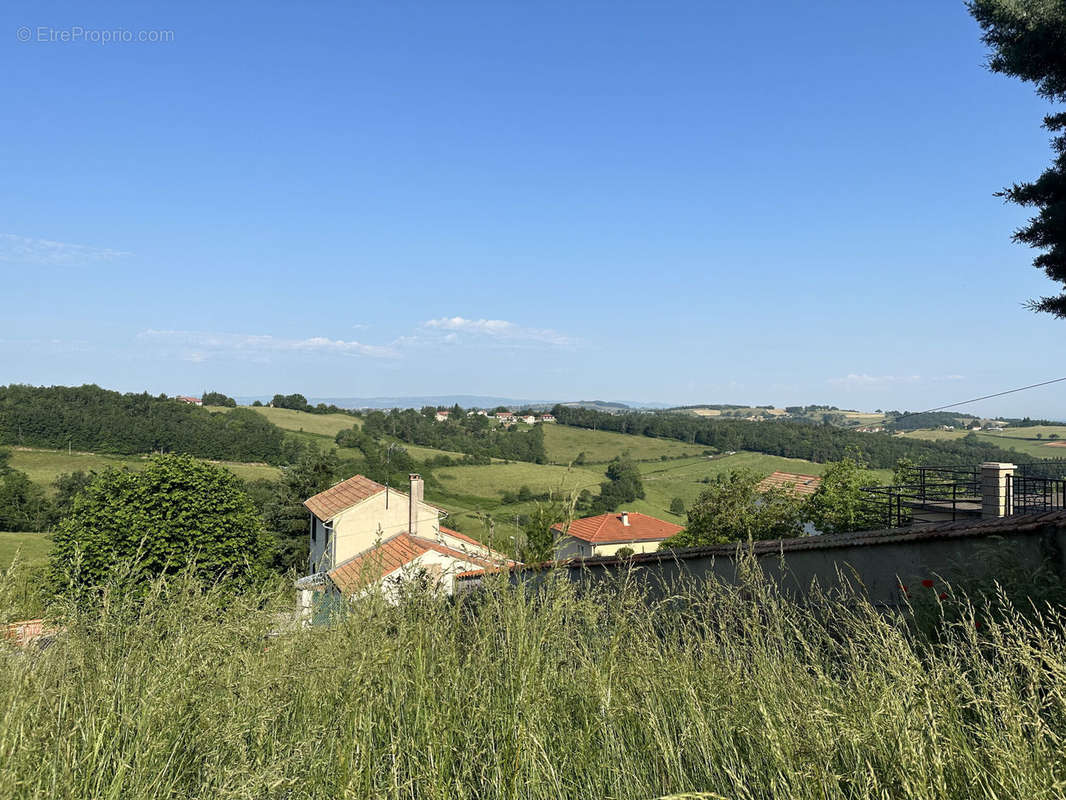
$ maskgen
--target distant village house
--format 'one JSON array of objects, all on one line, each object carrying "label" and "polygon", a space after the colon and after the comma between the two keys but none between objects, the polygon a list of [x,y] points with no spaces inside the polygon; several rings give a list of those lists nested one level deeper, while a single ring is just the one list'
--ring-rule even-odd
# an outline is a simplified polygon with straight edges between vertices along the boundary
[{"label": "distant village house", "polygon": [[651,552],[657,550],[660,543],[682,531],[682,526],[644,514],[622,511],[573,520],[566,526],[554,526],[552,530],[556,559],[563,559],[613,555],[625,546],[637,553]]}]

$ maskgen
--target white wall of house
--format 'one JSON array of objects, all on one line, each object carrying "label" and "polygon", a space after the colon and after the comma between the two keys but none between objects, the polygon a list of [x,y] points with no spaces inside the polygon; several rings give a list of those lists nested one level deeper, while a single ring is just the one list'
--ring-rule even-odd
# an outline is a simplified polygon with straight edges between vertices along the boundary
[{"label": "white wall of house", "polygon": [[450,595],[454,592],[455,576],[462,572],[482,568],[478,565],[446,554],[428,550],[403,566],[389,573],[355,596],[363,595],[380,589],[388,601],[393,602],[397,600],[403,583],[425,576],[427,580],[435,582],[440,591]]},{"label": "white wall of house", "polygon": [[[409,495],[390,488],[386,503],[386,492],[381,492],[337,514],[329,525],[312,516],[310,564],[312,573],[326,571],[346,560],[401,532],[409,531]],[[439,511],[427,503],[419,503],[417,531],[411,531],[424,538],[435,539],[439,536]],[[462,543],[469,549],[470,544]]]},{"label": "white wall of house", "polygon": [[625,547],[631,548],[636,553],[640,553],[653,552],[657,551],[662,540],[641,540],[643,541],[608,543],[593,545],[594,556],[607,556],[614,555],[619,550]]},{"label": "white wall of house", "polygon": [[426,503],[418,503],[417,531],[410,531],[409,519],[410,503],[408,494],[391,489],[387,492],[381,492],[338,514],[334,519],[334,564],[338,564],[372,547],[380,540],[384,540],[400,532],[409,531],[425,538],[435,538],[439,532],[439,511]]},{"label": "white wall of house", "polygon": [[656,552],[662,540],[648,540],[628,542],[617,542],[594,544],[572,536],[555,534],[555,558],[560,559],[607,556],[615,555],[619,549],[626,547],[630,548],[636,553]]}]

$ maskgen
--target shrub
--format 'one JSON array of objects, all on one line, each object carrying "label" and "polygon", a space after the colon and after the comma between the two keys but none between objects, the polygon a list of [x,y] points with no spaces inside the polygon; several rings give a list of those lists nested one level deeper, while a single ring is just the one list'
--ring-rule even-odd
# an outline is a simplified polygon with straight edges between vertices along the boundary
[{"label": "shrub", "polygon": [[55,532],[49,575],[58,593],[75,592],[103,584],[115,570],[135,566],[140,579],[174,573],[194,564],[194,574],[208,580],[244,580],[256,574],[264,543],[261,522],[239,479],[223,468],[183,456],[155,456],[143,471],[108,470],[74,496],[72,511]]}]

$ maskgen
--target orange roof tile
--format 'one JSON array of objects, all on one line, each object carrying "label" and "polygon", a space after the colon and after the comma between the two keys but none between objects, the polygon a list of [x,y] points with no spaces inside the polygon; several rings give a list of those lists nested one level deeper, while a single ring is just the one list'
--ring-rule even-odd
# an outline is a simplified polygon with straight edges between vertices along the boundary
[{"label": "orange roof tile", "polygon": [[355,475],[304,501],[304,505],[320,520],[329,521],[338,513],[385,490],[384,486],[361,475]]},{"label": "orange roof tile", "polygon": [[594,544],[641,541],[654,541],[666,539],[684,530],[682,526],[644,514],[633,512],[628,512],[629,526],[623,525],[621,512],[616,512],[581,519],[573,520],[565,531],[560,527],[553,527],[552,530],[572,536]]},{"label": "orange roof tile", "polygon": [[758,491],[765,492],[772,488],[793,490],[796,494],[806,495],[813,494],[818,488],[822,481],[821,477],[776,471],[761,481],[757,487]]},{"label": "orange roof tile", "polygon": [[445,545],[404,532],[389,539],[377,546],[341,563],[327,573],[335,585],[344,593],[349,593],[389,574],[409,563],[419,556],[429,551],[433,551],[450,556],[462,562],[488,567],[495,566],[490,560],[458,551]]},{"label": "orange roof tile", "polygon": [[471,537],[454,530],[441,525],[439,528],[441,532],[476,546],[486,549],[490,549],[486,545]]},{"label": "orange roof tile", "polygon": [[487,545],[471,537],[454,530],[441,525],[439,528],[441,532],[477,547],[488,553],[494,558],[499,558],[504,560],[508,563],[513,563],[513,561],[505,555],[494,550]]}]

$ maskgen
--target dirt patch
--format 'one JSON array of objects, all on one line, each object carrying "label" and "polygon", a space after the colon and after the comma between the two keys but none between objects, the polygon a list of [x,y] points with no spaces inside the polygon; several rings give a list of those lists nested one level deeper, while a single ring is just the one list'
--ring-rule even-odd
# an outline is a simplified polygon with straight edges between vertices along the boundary
[{"label": "dirt patch", "polygon": [[1054,441],[1045,443],[1045,446],[1058,447],[1066,447],[1066,441]]}]

